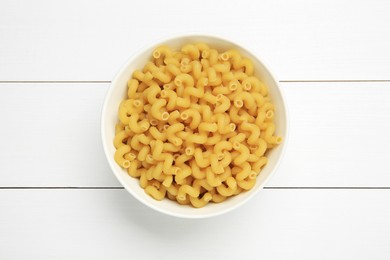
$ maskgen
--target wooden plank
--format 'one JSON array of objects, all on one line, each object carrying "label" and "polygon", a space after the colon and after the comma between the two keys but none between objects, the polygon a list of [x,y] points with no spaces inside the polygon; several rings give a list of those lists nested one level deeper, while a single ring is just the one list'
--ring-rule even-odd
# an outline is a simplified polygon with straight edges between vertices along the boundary
[{"label": "wooden plank", "polygon": [[[289,1],[273,0],[259,1],[241,0],[238,6],[236,2],[227,2],[222,5],[218,2],[204,0],[189,2],[183,5],[181,1],[138,1],[134,2],[105,0],[97,2],[92,0],[80,2],[75,0],[50,2],[43,0],[18,2],[7,0],[0,2],[0,33],[3,37],[0,43],[0,81],[39,80],[110,80],[129,56],[144,46],[152,43],[163,37],[190,32],[216,34],[233,39],[256,52],[266,59],[281,80],[303,80],[390,79],[390,50],[390,19],[388,15],[390,8],[390,2],[381,0],[371,1],[361,1],[335,0],[311,2],[300,0]],[[198,17],[190,16],[197,13]]]},{"label": "wooden plank", "polygon": [[278,173],[268,185],[273,186],[328,186],[332,187],[339,186],[390,186],[390,167],[388,163],[390,159],[390,154],[388,150],[390,146],[390,102],[390,83],[358,83],[282,83],[290,113],[290,141],[286,154],[286,158],[282,164]]},{"label": "wooden plank", "polygon": [[0,117],[2,121],[0,130],[1,186],[54,186],[91,185],[96,186],[117,185],[104,156],[100,136],[100,113],[103,103],[103,99],[107,88],[107,84],[20,84],[0,84]]},{"label": "wooden plank", "polygon": [[106,259],[110,258],[121,259],[208,259],[260,259],[368,259],[373,256],[377,259],[390,259],[390,250],[388,243],[390,239],[390,190],[265,190],[247,204],[229,214],[214,218],[194,221],[169,217],[153,211],[140,204],[123,190],[0,190],[0,258],[5,259]]},{"label": "wooden plank", "polygon": [[[278,172],[267,185],[272,187],[367,187],[390,186],[389,164],[390,158],[390,138],[387,134],[390,130],[390,83],[363,83],[282,83],[290,113],[290,141],[283,161]],[[0,115],[2,122],[0,129],[0,173],[0,186],[119,186],[110,170],[103,154],[100,138],[100,114],[103,100],[108,84],[77,84],[0,84]]]}]

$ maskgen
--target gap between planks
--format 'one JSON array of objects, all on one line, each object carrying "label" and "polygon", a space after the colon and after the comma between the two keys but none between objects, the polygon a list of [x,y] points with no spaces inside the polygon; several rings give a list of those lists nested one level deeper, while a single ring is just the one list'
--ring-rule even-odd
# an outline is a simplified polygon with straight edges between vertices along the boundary
[{"label": "gap between planks", "polygon": [[[18,187],[14,186],[16,187],[0,187],[0,190],[19,190],[23,189],[30,190],[43,190],[48,189],[46,190],[59,189],[83,189],[87,190],[92,189],[102,190],[107,189],[124,189],[124,187],[95,187],[85,186],[81,187],[71,186],[59,186],[55,187],[35,186],[30,186]],[[316,189],[321,190],[384,190],[389,189],[390,191],[390,187],[264,187],[264,189],[273,189],[278,190],[276,189],[284,190],[282,189],[299,190],[297,189],[312,190]]]},{"label": "gap between planks", "polygon": [[[84,80],[76,81],[68,80],[50,81],[41,80],[37,81],[0,81],[0,84],[54,84],[52,83],[65,84],[76,83],[81,84],[83,83],[88,84],[93,83],[108,84],[112,82],[113,81],[102,81],[96,80],[98,81],[90,80]],[[329,83],[366,83],[390,82],[390,79],[386,79],[370,80],[360,79],[362,80],[279,80],[280,83],[322,83],[320,82]]]}]

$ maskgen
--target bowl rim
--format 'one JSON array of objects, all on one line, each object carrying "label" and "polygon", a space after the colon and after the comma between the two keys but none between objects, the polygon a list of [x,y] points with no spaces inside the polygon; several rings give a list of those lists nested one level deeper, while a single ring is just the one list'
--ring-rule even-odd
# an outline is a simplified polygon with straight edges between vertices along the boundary
[{"label": "bowl rim", "polygon": [[[285,155],[289,139],[289,130],[290,126],[289,119],[289,113],[284,91],[280,86],[279,81],[274,74],[268,62],[254,51],[245,47],[239,42],[231,40],[217,34],[199,33],[182,33],[159,38],[134,52],[129,56],[115,75],[112,80],[105,94],[103,106],[101,112],[101,124],[100,128],[101,134],[101,139],[104,152],[106,158],[112,171],[119,182],[133,197],[144,205],[156,211],[170,216],[189,219],[203,219],[218,216],[232,211],[243,205],[258,194],[276,173]],[[160,45],[165,42],[189,37],[202,37],[214,39],[238,46],[250,54],[262,64],[274,82],[279,93],[283,106],[285,118],[285,130],[282,149],[275,165],[269,174],[269,176],[262,182],[258,188],[245,198],[230,207],[214,212],[202,214],[194,214],[176,213],[154,205],[149,203],[131,189],[125,182],[116,170],[112,156],[108,151],[108,145],[106,138],[106,120],[105,116],[108,105],[108,101],[111,96],[117,82],[128,66],[141,54],[152,47]],[[145,192],[144,196],[148,196]]]}]

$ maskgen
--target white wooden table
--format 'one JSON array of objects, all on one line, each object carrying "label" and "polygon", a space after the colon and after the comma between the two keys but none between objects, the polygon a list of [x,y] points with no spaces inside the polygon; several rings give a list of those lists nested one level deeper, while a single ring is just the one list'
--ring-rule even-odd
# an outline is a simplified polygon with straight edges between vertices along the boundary
[{"label": "white wooden table", "polygon": [[[223,3],[219,1],[90,1],[23,1],[1,0],[0,8],[0,259],[390,259],[390,1],[365,1],[333,0],[311,1],[258,1],[245,0]],[[142,205],[123,190],[112,174],[103,155],[99,127],[102,102],[110,81],[127,58],[138,49],[162,37],[187,32],[214,33],[231,38],[262,55],[275,71],[285,92],[291,116],[290,143],[284,160],[277,174],[258,196],[238,210],[222,216],[203,220],[185,220],[162,215]]]}]

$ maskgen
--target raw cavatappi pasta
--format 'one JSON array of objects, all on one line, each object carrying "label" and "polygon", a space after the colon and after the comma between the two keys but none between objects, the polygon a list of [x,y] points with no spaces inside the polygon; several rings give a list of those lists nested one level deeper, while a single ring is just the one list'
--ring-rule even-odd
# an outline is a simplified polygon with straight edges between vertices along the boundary
[{"label": "raw cavatappi pasta", "polygon": [[120,103],[114,141],[115,151],[114,159],[123,168],[127,170],[129,175],[139,179],[140,185],[150,196],[157,200],[168,199],[176,201],[180,204],[189,204],[195,207],[202,207],[211,202],[219,203],[230,197],[252,188],[263,166],[267,164],[266,151],[281,143],[282,137],[275,136],[274,113],[275,109],[269,97],[267,88],[261,80],[254,75],[254,67],[251,60],[244,57],[235,49],[220,52],[204,43],[185,44],[181,50],[175,51],[166,46],[160,46],[153,51],[151,60],[140,70],[136,70],[128,81],[127,98]]}]

